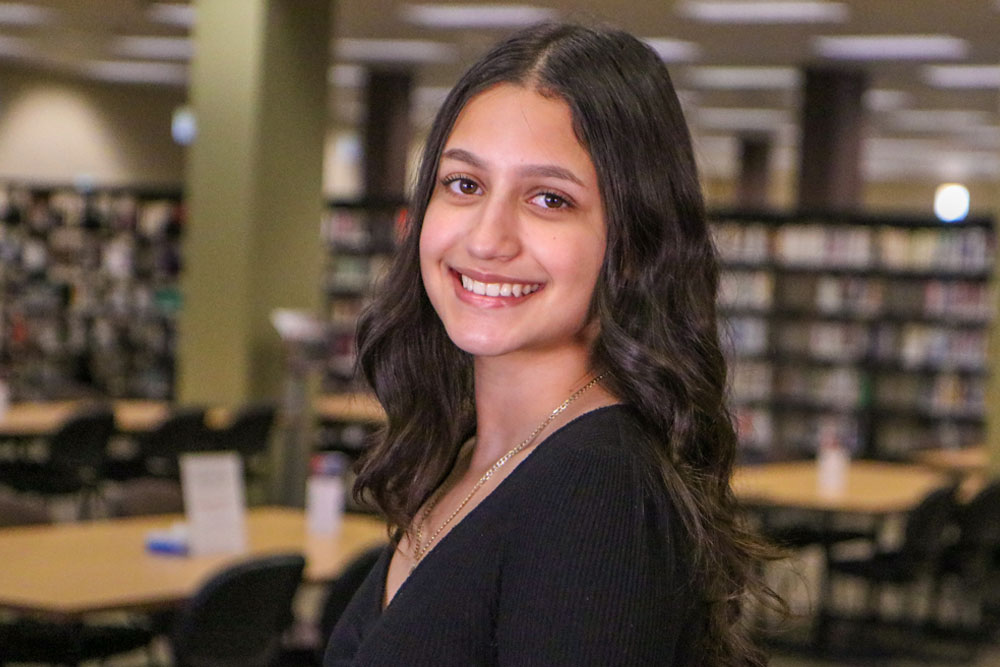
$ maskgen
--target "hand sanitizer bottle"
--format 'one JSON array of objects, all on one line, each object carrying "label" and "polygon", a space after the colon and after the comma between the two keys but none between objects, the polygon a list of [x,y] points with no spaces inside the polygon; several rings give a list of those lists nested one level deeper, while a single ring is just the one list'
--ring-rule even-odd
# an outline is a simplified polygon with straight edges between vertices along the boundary
[{"label": "hand sanitizer bottle", "polygon": [[338,452],[314,454],[311,461],[311,473],[307,481],[306,500],[307,529],[310,534],[331,536],[339,533],[344,510],[345,494],[344,474],[348,465],[346,456]]},{"label": "hand sanitizer bottle", "polygon": [[846,487],[849,459],[848,453],[839,440],[835,423],[824,423],[821,429],[820,440],[817,455],[817,477],[818,489],[821,495],[837,495],[843,493]]}]

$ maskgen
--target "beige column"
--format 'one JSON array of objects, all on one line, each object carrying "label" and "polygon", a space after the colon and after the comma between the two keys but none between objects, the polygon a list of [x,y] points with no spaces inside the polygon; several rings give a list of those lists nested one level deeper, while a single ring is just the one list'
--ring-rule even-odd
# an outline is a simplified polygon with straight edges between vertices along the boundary
[{"label": "beige column", "polygon": [[268,317],[276,306],[319,312],[323,250],[319,235],[322,206],[322,167],[332,9],[330,0],[197,0],[190,96],[199,131],[188,156],[185,188],[189,214],[185,238],[178,360],[178,400],[233,405],[255,398],[280,399],[284,374],[284,351]]},{"label": "beige column", "polygon": [[861,163],[864,116],[863,97],[867,84],[866,74],[861,71],[817,67],[805,69],[801,123],[798,205],[800,209],[819,210],[849,210],[861,206],[862,182]]}]

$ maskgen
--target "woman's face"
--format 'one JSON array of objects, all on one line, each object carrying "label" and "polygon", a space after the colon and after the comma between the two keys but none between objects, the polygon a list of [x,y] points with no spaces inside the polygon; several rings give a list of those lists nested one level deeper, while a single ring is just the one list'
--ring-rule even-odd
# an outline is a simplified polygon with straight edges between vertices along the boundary
[{"label": "woman's face", "polygon": [[438,180],[425,213],[420,239],[420,259],[423,284],[453,343],[476,356],[496,356],[522,352],[552,352],[572,347],[586,350],[594,327],[587,327],[588,311],[605,252],[606,224],[596,173],[589,155],[574,134],[570,109],[560,98],[543,96],[529,88],[502,83],[473,97],[461,112],[446,143],[439,163]]}]

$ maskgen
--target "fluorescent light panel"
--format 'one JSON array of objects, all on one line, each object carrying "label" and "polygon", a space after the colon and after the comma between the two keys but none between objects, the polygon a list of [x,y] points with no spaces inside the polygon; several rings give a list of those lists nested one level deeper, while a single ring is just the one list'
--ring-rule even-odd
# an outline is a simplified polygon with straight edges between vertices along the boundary
[{"label": "fluorescent light panel", "polygon": [[448,44],[426,40],[355,39],[343,38],[336,41],[336,56],[341,59],[351,61],[376,62],[397,62],[440,63],[453,61],[458,58],[456,49]]},{"label": "fluorescent light panel", "polygon": [[155,2],[150,5],[147,10],[147,17],[152,22],[181,27],[190,28],[194,25],[195,19],[195,7],[192,5],[161,2]]},{"label": "fluorescent light panel", "polygon": [[864,94],[863,102],[866,108],[876,111],[890,111],[900,109],[909,105],[912,100],[912,95],[904,91],[887,89],[869,89]]},{"label": "fluorescent light panel", "polygon": [[184,84],[187,80],[187,70],[185,66],[179,64],[155,62],[118,61],[90,61],[81,66],[84,73],[93,78],[105,81],[128,83]]},{"label": "fluorescent light panel", "polygon": [[338,64],[328,68],[328,84],[343,88],[358,88],[364,85],[366,80],[366,76],[365,69],[358,65]]},{"label": "fluorescent light panel", "polygon": [[728,130],[738,130],[777,131],[783,125],[788,122],[788,114],[784,111],[772,109],[754,108],[701,108],[693,111],[689,119],[698,126],[705,129]]},{"label": "fluorescent light panel", "polygon": [[182,37],[126,36],[117,38],[114,42],[112,47],[115,53],[120,56],[140,58],[172,60],[189,60],[193,53],[193,46],[190,39]]},{"label": "fluorescent light panel", "polygon": [[826,58],[848,60],[893,60],[902,59],[921,60],[960,59],[966,57],[969,47],[965,40],[945,35],[859,35],[857,36],[821,36],[813,39],[813,49],[815,53]]},{"label": "fluorescent light panel", "polygon": [[418,86],[414,92],[414,104],[418,107],[438,109],[441,106],[452,88],[446,86]]},{"label": "fluorescent light panel", "polygon": [[6,57],[17,58],[34,56],[38,54],[38,50],[23,38],[14,36],[0,35],[0,57]]},{"label": "fluorescent light panel", "polygon": [[951,66],[931,65],[923,68],[923,78],[931,86],[942,88],[965,88],[969,89],[984,88],[1000,88],[1000,65],[955,65]]},{"label": "fluorescent light panel", "polygon": [[687,70],[687,80],[692,87],[708,89],[757,90],[782,90],[798,88],[801,80],[801,73],[796,68],[776,67],[694,67]]},{"label": "fluorescent light panel", "polygon": [[699,45],[693,42],[667,38],[647,38],[642,40],[647,44],[655,51],[662,61],[669,63],[686,62],[690,62],[697,59],[700,55],[701,51]]},{"label": "fluorescent light panel", "polygon": [[55,20],[56,12],[51,9],[25,3],[5,2],[0,2],[0,25],[13,26],[35,26],[49,24]]},{"label": "fluorescent light panel", "polygon": [[806,1],[768,1],[752,2],[693,1],[681,3],[677,9],[678,13],[694,20],[713,23],[765,24],[824,23],[839,23],[848,20],[850,13],[848,7],[843,3],[838,2]]},{"label": "fluorescent light panel", "polygon": [[991,115],[986,112],[955,109],[903,109],[891,113],[889,117],[892,125],[897,128],[912,131],[923,131],[936,132],[944,130],[970,130],[988,123]]},{"label": "fluorescent light panel", "polygon": [[407,22],[426,27],[454,29],[509,28],[521,27],[557,18],[559,14],[554,10],[525,5],[477,4],[403,4],[399,12]]}]

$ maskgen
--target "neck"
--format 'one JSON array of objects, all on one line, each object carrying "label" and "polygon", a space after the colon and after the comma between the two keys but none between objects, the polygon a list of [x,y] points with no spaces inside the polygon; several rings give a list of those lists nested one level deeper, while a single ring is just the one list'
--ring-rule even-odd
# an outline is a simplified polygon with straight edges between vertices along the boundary
[{"label": "neck", "polygon": [[[475,391],[477,422],[477,440],[470,464],[470,471],[485,471],[499,458],[524,439],[572,394],[592,379],[588,356],[577,349],[558,354],[547,354],[542,357],[530,356],[495,358],[477,358],[475,362]],[[598,385],[591,388],[572,403],[537,436],[534,444],[541,441],[554,430],[586,411],[615,402],[613,397]]]}]

